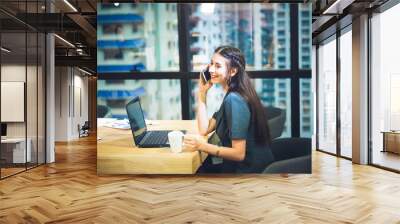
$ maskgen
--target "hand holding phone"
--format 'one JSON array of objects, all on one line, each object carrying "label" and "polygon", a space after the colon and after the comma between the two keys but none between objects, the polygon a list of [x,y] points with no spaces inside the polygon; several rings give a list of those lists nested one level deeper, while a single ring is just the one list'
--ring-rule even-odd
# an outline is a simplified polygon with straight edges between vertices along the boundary
[{"label": "hand holding phone", "polygon": [[211,78],[211,75],[209,71],[209,64],[206,68],[200,72],[199,85],[199,99],[201,99],[201,101],[205,102],[205,97],[206,99],[207,91],[214,85],[210,82]]},{"label": "hand holding phone", "polygon": [[207,65],[207,68],[201,72],[202,80],[203,78],[204,83],[206,83],[211,79],[211,75],[209,71],[209,67]]}]

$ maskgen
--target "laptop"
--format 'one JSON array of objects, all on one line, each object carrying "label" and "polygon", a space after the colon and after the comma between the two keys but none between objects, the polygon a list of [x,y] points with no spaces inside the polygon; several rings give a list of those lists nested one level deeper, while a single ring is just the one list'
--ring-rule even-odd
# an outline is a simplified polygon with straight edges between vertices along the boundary
[{"label": "laptop", "polygon": [[7,138],[7,124],[5,123],[1,123],[1,140],[6,140]]},{"label": "laptop", "polygon": [[171,130],[157,131],[147,131],[147,127],[145,121],[143,111],[140,102],[139,97],[135,97],[134,99],[129,102],[126,106],[127,113],[129,121],[133,136],[136,146],[143,148],[167,147],[169,147],[168,134]]}]

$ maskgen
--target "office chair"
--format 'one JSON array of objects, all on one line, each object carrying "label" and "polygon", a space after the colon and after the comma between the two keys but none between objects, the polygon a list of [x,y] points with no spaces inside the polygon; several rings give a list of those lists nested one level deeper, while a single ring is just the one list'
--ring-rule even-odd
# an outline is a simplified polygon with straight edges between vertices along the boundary
[{"label": "office chair", "polygon": [[79,138],[82,137],[86,137],[90,134],[88,133],[90,128],[89,121],[85,121],[84,126],[83,124],[81,128],[79,124],[78,126],[79,134]]},{"label": "office chair", "polygon": [[97,118],[102,118],[106,117],[106,116],[109,112],[110,110],[108,106],[102,105],[97,105]]},{"label": "office chair", "polygon": [[263,173],[311,173],[311,138],[280,138],[272,141],[271,148],[273,154],[276,161],[266,167]]},{"label": "office chair", "polygon": [[276,138],[280,137],[283,131],[286,118],[286,115],[285,110],[279,108],[268,106],[270,107],[264,107],[264,108],[266,111],[267,118],[270,132],[270,135],[272,140]]}]

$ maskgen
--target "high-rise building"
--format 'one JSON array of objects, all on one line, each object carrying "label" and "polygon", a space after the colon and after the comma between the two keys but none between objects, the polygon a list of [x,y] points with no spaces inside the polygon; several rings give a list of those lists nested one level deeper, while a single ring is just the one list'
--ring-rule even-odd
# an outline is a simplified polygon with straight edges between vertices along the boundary
[{"label": "high-rise building", "polygon": [[[262,47],[261,52],[262,64],[265,69],[276,69],[274,70],[290,69],[290,11],[289,4],[263,4],[260,10],[261,14],[261,39]],[[290,81],[287,79],[263,79],[261,80],[256,80],[256,88],[259,94],[261,100],[264,105],[278,107],[285,110],[286,114],[286,121],[282,135],[282,137],[290,136],[291,130],[291,107]]]},{"label": "high-rise building", "polygon": [[[312,50],[311,41],[311,4],[299,4],[299,43],[299,67],[302,69],[311,69],[311,54]],[[312,127],[313,127],[312,120],[312,96],[311,92],[312,88],[310,79],[300,79],[300,111],[300,129],[301,136],[306,137],[311,137],[313,132]]]},{"label": "high-rise building", "polygon": [[[177,16],[177,4],[136,4],[126,3],[114,4],[99,4],[98,17],[98,73],[131,72],[133,77],[137,71],[179,71]],[[125,104],[133,97],[139,96],[147,119],[181,119],[180,86],[179,80],[111,80],[109,81],[99,81],[98,88],[98,102],[111,108],[111,117],[126,118]]]}]

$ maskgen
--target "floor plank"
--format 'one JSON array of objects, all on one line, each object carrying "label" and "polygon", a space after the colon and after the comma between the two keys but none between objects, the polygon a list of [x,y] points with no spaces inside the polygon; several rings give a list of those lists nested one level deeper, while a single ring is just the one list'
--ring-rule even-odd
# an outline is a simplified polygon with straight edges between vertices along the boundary
[{"label": "floor plank", "polygon": [[353,165],[350,161],[338,158],[319,152],[313,152],[313,175],[291,175],[284,177],[279,175],[203,176],[176,175],[160,176],[130,175],[96,176],[96,139],[90,137],[66,144],[56,144],[56,163],[39,167],[0,181],[0,223],[180,223],[400,223],[400,175],[369,166]]}]

